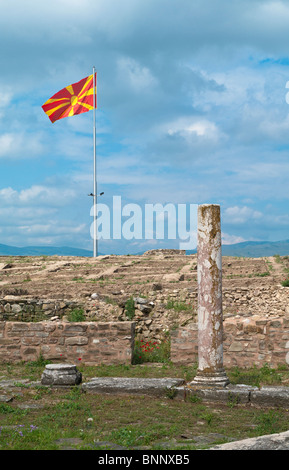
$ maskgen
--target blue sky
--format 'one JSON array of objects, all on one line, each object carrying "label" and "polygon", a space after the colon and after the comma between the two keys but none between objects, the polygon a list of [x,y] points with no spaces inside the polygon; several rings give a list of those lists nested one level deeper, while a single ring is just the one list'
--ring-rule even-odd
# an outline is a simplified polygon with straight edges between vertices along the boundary
[{"label": "blue sky", "polygon": [[[288,186],[289,164],[289,105],[286,100],[289,77],[289,3],[284,1],[165,0],[51,0],[46,3],[33,0],[0,0],[0,243],[17,246],[40,245],[69,246],[92,249],[90,229],[93,220],[90,214],[92,199],[87,195],[93,191],[93,112],[87,113],[51,123],[41,108],[45,101],[62,88],[91,74],[95,65],[98,75],[97,144],[98,191],[104,191],[101,202],[111,207],[113,196],[121,196],[123,204],[133,203],[143,207],[149,203],[195,204],[212,203],[221,204],[223,243],[234,243],[247,240],[275,241],[289,239],[289,195]],[[104,253],[132,253],[154,248],[178,248],[178,240],[123,240],[100,240],[98,250]]]}]

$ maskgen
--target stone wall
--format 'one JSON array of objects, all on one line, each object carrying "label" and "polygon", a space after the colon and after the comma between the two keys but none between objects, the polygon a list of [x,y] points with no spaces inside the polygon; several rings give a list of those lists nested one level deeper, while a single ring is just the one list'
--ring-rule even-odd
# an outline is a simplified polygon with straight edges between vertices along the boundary
[{"label": "stone wall", "polygon": [[0,300],[0,321],[19,321],[30,322],[41,321],[52,318],[56,316],[61,318],[69,313],[74,309],[78,308],[82,308],[82,306],[73,301],[49,299],[37,299],[8,295],[1,299]]},{"label": "stone wall", "polygon": [[44,321],[39,323],[19,322],[6,322],[0,321],[0,362],[36,361],[41,355],[44,359],[53,361],[79,363],[79,361],[87,365],[92,365],[122,363],[130,364],[132,359],[135,323],[131,322],[110,322],[106,323],[86,322],[77,323]]},{"label": "stone wall", "polygon": [[[226,368],[237,366],[241,368],[247,368],[255,366],[260,367],[266,364],[275,367],[281,364],[289,364],[289,318],[283,317],[269,318],[271,319],[256,316],[241,318],[230,318],[224,321],[223,363]],[[171,332],[171,359],[173,363],[180,364],[191,364],[198,361],[198,332],[197,323],[190,328],[179,328]]]}]

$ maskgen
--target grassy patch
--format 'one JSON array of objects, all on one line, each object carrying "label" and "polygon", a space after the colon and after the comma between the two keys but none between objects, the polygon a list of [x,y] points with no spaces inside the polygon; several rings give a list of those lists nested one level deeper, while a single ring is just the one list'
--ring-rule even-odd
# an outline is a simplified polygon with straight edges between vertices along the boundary
[{"label": "grassy patch", "polygon": [[172,309],[176,311],[177,312],[191,310],[192,308],[192,306],[184,302],[180,301],[173,300],[169,299],[166,305],[167,310],[168,309]]},{"label": "grassy patch", "polygon": [[84,312],[82,308],[76,308],[72,310],[71,310],[68,315],[68,321],[73,322],[82,322],[86,320]]},{"label": "grassy patch", "polygon": [[229,371],[229,375],[230,381],[234,384],[245,384],[259,387],[263,385],[280,385],[283,376],[289,376],[289,369],[285,365],[284,370],[281,366],[279,369],[272,368],[267,364],[263,365],[260,369],[255,366],[249,369],[242,370],[238,367],[233,368]]},{"label": "grassy patch", "polygon": [[76,277],[72,278],[72,282],[73,281],[81,283],[85,282],[84,278],[82,277]]},{"label": "grassy patch", "polygon": [[[211,406],[207,404],[179,401],[165,397],[161,398],[154,398],[143,396],[113,396],[82,394],[74,400],[66,397],[67,392],[57,390],[50,401],[42,399],[43,408],[26,412],[26,414],[12,413],[0,414],[1,431],[0,450],[19,450],[23,449],[50,450],[59,448],[59,439],[67,439],[78,438],[77,448],[82,449],[93,448],[93,444],[98,441],[120,445],[128,449],[138,448],[142,446],[153,449],[172,449],[177,445],[183,444],[188,448],[195,448],[194,437],[214,433],[224,434],[224,439],[229,438],[240,439],[265,434],[287,430],[288,412],[264,410],[241,407],[230,408],[219,406]],[[112,448],[107,443],[106,448]],[[16,401],[13,407],[18,406]],[[184,434],[187,441],[184,443]]]},{"label": "grassy patch", "polygon": [[289,277],[288,277],[282,281],[281,284],[283,287],[289,287]]},{"label": "grassy patch", "polygon": [[[229,439],[241,439],[288,430],[289,409],[257,408],[236,404],[229,406],[225,404],[208,404],[196,397],[186,401],[175,400],[173,396],[153,397],[142,395],[108,395],[84,393],[79,386],[68,389],[53,389],[36,386],[30,387],[24,386],[18,389],[11,403],[0,403],[0,450],[56,450],[61,448],[60,440],[67,439],[75,440],[75,448],[82,450],[94,449],[97,442],[106,442],[105,446],[106,450],[117,444],[129,449],[142,447],[152,449],[173,449],[181,445],[185,449],[201,448],[193,438],[197,436],[207,436],[217,433],[221,436],[218,441],[225,442]],[[84,382],[93,377],[101,376],[148,377],[178,377],[190,381],[196,373],[196,364],[189,366],[178,366],[167,362],[162,364],[110,365],[89,366],[79,365],[78,369],[82,372]],[[289,368],[272,369],[267,365],[259,369],[255,367],[248,370],[234,368],[226,371],[232,383],[265,384],[279,384],[289,379]],[[32,363],[0,364],[1,376],[5,378],[15,378],[20,385],[21,380],[33,376],[33,380],[40,380],[44,365],[43,358]],[[38,407],[24,408],[20,405],[35,403]],[[204,444],[202,448],[208,448],[209,444]]]},{"label": "grassy patch", "polygon": [[256,427],[256,431],[261,435],[277,433],[279,425],[278,424],[281,419],[282,421],[282,410],[276,410],[270,409],[270,410],[259,413],[255,418]]},{"label": "grassy patch", "polygon": [[[256,273],[251,276],[253,277],[263,277],[270,276],[270,272],[266,271],[268,272]],[[252,275],[248,276],[248,277],[252,277],[250,276]]]},{"label": "grassy patch", "polygon": [[105,297],[104,301],[106,304],[113,305],[117,305],[117,302],[113,299],[109,297]]},{"label": "grassy patch", "polygon": [[[228,279],[243,278],[244,278],[265,277],[270,276],[270,272],[268,271],[260,273],[242,274],[233,274],[225,276],[227,280]],[[270,267],[269,268],[270,270]]]}]

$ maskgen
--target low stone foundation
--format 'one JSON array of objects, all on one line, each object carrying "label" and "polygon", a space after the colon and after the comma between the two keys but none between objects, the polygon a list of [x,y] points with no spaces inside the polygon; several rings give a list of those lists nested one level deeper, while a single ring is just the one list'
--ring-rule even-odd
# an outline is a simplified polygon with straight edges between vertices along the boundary
[{"label": "low stone foundation", "polygon": [[81,362],[87,365],[112,364],[122,363],[130,364],[132,360],[135,324],[134,322],[112,322],[108,323],[86,322],[76,323],[47,321],[38,323],[20,322],[0,322],[0,362],[36,361],[41,356],[47,360],[62,362],[70,362],[76,364]]},{"label": "low stone foundation", "polygon": [[[131,364],[133,354],[135,330],[135,322],[65,322],[59,321],[27,322],[0,321],[0,362],[36,361],[41,355],[45,360],[77,363],[81,362],[90,365],[121,363]],[[233,317],[225,320],[224,325],[223,359],[225,368],[237,367],[246,368],[255,366],[260,367],[266,364],[276,368],[279,364],[289,365],[289,318],[266,319],[252,316],[252,317],[237,318]],[[176,364],[192,364],[198,362],[198,331],[197,324],[193,324],[191,328],[183,327],[171,331],[171,361]]]},{"label": "low stone foundation", "polygon": [[[247,368],[255,366],[260,367],[266,364],[275,367],[281,364],[289,364],[289,318],[283,317],[272,319],[261,318],[257,316],[239,318],[233,317],[225,320],[223,324],[224,329],[223,356],[224,367],[232,367],[237,366],[241,368]],[[190,364],[198,362],[198,328],[196,323],[192,328],[179,328],[171,332],[171,359],[173,363],[180,364]]]},{"label": "low stone foundation", "polygon": [[79,308],[83,307],[74,301],[65,300],[45,299],[37,299],[8,295],[1,299],[0,300],[0,321],[13,321],[32,322],[48,320],[58,315],[59,319],[68,314],[73,310]]}]

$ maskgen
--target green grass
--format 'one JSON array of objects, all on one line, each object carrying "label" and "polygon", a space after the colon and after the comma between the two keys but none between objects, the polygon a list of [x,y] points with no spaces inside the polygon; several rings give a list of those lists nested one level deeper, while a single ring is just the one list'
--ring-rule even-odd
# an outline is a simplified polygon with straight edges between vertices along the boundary
[{"label": "green grass", "polygon": [[76,308],[72,310],[71,310],[68,315],[68,321],[73,322],[82,322],[86,320],[84,312],[82,308]]},{"label": "green grass", "polygon": [[176,311],[177,312],[189,310],[193,309],[192,308],[192,306],[181,301],[171,300],[171,299],[167,301],[166,308],[168,309],[172,309]]},{"label": "green grass", "polygon": [[[268,271],[260,273],[242,274],[234,274],[228,275],[227,274],[226,279],[245,278],[264,277],[270,276],[270,272]],[[270,267],[269,268],[270,270]]]},{"label": "green grass", "polygon": [[104,302],[111,305],[117,305],[117,302],[113,299],[109,297],[105,297]]},{"label": "green grass", "polygon": [[273,434],[278,432],[278,423],[281,418],[282,412],[283,411],[279,410],[269,409],[271,410],[265,411],[261,414],[257,415],[255,418],[256,427],[256,431],[261,435],[268,434]]},{"label": "green grass", "polygon": [[289,277],[285,279],[281,282],[281,285],[284,287],[289,287]]},{"label": "green grass", "polygon": [[252,275],[247,276],[249,277],[263,277],[270,276],[270,272],[266,271],[268,272],[256,273]]},{"label": "green grass", "polygon": [[255,366],[249,369],[242,370],[238,367],[232,368],[230,371],[230,379],[231,383],[238,384],[246,383],[245,384],[259,387],[263,385],[280,385],[283,377],[289,375],[288,365],[283,367],[281,366],[278,368],[272,368],[267,364],[263,365],[260,369]]},{"label": "green grass", "polygon": [[72,282],[73,281],[81,283],[85,282],[84,278],[82,277],[76,277],[72,278]]},{"label": "green grass", "polygon": [[[192,438],[199,435],[207,436],[217,433],[224,436],[219,438],[214,444],[225,442],[229,439],[241,439],[288,430],[289,409],[279,408],[255,408],[235,403],[215,404],[207,404],[197,397],[186,400],[177,400],[168,394],[161,397],[151,397],[143,395],[108,395],[84,393],[79,386],[68,389],[53,389],[41,386],[20,386],[21,379],[40,380],[45,363],[40,359],[32,363],[0,364],[0,375],[6,379],[16,378],[18,386],[13,393],[14,397],[13,401],[8,403],[0,403],[0,450],[56,450],[60,448],[59,439],[77,439],[75,447],[81,450],[94,450],[96,441],[113,443],[131,449],[142,447],[153,449],[173,449],[177,448],[190,449],[200,448]],[[196,373],[196,364],[189,366],[179,366],[167,362],[162,364],[111,365],[88,366],[82,365],[77,366],[83,375],[83,383],[96,376],[153,377],[178,377],[190,381]],[[289,369],[287,365],[273,370],[267,365],[259,369],[255,367],[248,369],[231,368],[226,371],[232,383],[265,384],[280,384],[289,380]],[[25,403],[38,404],[38,408],[20,408]],[[110,444],[105,444],[103,448],[110,449]],[[208,444],[200,447],[208,449]]]}]

